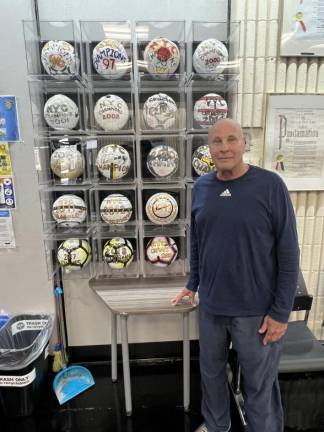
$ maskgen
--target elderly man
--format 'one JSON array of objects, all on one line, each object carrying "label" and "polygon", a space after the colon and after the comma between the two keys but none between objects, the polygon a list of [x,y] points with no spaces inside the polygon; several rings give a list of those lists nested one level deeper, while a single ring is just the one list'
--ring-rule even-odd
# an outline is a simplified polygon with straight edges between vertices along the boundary
[{"label": "elderly man", "polygon": [[282,344],[282,336],[286,333],[288,319],[292,308],[297,281],[299,262],[299,252],[295,218],[289,194],[283,181],[275,173],[244,163],[243,158],[245,142],[241,126],[231,119],[222,119],[209,129],[208,139],[211,156],[216,167],[216,171],[199,178],[193,187],[191,234],[191,270],[187,285],[172,301],[175,306],[183,297],[188,296],[193,303],[195,294],[199,288],[200,364],[203,396],[202,411],[205,422],[198,430],[212,432],[225,432],[230,430],[230,401],[226,375],[226,368],[230,342],[237,353],[242,370],[242,388],[249,432],[283,432],[283,416],[277,374]]}]

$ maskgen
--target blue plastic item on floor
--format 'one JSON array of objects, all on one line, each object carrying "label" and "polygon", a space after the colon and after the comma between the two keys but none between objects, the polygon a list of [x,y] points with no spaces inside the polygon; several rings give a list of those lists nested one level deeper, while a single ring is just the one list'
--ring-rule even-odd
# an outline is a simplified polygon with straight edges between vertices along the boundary
[{"label": "blue plastic item on floor", "polygon": [[4,326],[4,325],[10,318],[10,316],[8,314],[2,313],[0,315],[0,328]]},{"label": "blue plastic item on floor", "polygon": [[92,375],[89,370],[82,366],[75,365],[77,366],[71,366],[64,369],[57,374],[54,379],[53,386],[54,391],[60,404],[61,405],[93,386],[95,383]]}]

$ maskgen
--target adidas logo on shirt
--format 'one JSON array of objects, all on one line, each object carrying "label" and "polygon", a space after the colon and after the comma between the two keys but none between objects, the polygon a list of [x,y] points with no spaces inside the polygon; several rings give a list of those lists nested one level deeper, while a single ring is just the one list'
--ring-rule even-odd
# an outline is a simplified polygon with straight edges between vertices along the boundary
[{"label": "adidas logo on shirt", "polygon": [[229,189],[226,189],[226,190],[222,192],[219,196],[224,197],[231,197],[231,193],[230,193]]}]

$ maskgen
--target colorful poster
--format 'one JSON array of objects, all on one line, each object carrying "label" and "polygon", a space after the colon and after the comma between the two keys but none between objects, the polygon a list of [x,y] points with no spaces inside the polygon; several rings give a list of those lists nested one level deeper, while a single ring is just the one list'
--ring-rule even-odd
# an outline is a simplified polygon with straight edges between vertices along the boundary
[{"label": "colorful poster", "polygon": [[16,208],[16,204],[15,193],[13,177],[11,176],[8,176],[4,177],[0,177],[0,210],[3,209],[14,209]]},{"label": "colorful poster", "polygon": [[4,142],[5,143],[0,143],[0,176],[12,176],[12,170],[11,161],[8,143]]},{"label": "colorful poster", "polygon": [[8,210],[0,210],[0,248],[15,248],[16,246],[15,241],[15,237],[13,229],[12,219],[11,212]]},{"label": "colorful poster", "polygon": [[6,141],[15,142],[20,140],[19,126],[18,119],[17,109],[16,98],[15,96],[0,96],[0,141]]},{"label": "colorful poster", "polygon": [[324,0],[285,0],[283,3],[283,16],[280,51],[280,56],[324,56]]},{"label": "colorful poster", "polygon": [[265,155],[264,164],[265,168],[275,171],[285,180],[289,190],[324,190],[324,95],[293,95],[271,94],[268,99],[268,105],[265,141]]}]

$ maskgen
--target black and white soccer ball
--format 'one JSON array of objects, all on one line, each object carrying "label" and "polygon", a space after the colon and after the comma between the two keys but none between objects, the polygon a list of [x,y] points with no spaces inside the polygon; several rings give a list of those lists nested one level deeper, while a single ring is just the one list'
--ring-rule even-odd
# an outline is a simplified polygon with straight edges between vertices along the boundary
[{"label": "black and white soccer ball", "polygon": [[80,270],[89,264],[91,257],[91,248],[87,240],[81,239],[75,239],[71,238],[66,240],[60,244],[58,248],[57,257],[58,261],[62,268],[69,272],[73,270]]},{"label": "black and white soccer ball", "polygon": [[119,237],[115,237],[108,240],[105,244],[103,250],[103,258],[106,263],[113,269],[121,270],[129,266],[134,258],[134,251],[131,242],[127,239]]}]

